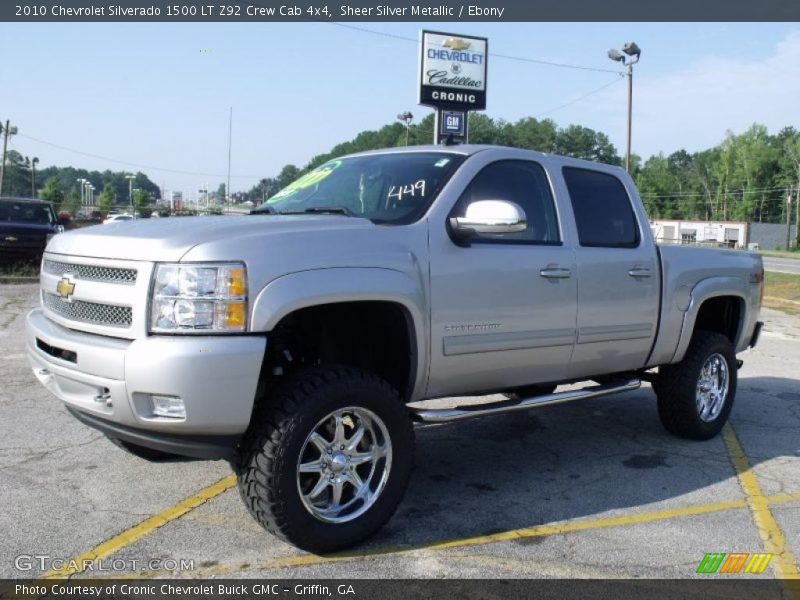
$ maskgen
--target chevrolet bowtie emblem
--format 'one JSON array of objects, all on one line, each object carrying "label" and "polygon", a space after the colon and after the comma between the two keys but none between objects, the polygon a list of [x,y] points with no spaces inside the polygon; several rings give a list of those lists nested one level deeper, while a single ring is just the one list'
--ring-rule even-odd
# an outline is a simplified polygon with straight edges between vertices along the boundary
[{"label": "chevrolet bowtie emblem", "polygon": [[71,282],[68,278],[64,277],[58,283],[56,287],[56,291],[61,298],[69,301],[71,296],[73,293],[75,288],[75,284]]},{"label": "chevrolet bowtie emblem", "polygon": [[468,49],[472,44],[460,38],[451,37],[443,41],[441,45],[444,47],[449,48],[456,51],[460,51]]}]

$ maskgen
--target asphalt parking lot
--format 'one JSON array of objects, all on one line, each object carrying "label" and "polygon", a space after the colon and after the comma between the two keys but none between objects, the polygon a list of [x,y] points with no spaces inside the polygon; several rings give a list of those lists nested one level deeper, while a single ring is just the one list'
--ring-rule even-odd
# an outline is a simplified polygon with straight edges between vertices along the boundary
[{"label": "asphalt parking lot", "polygon": [[[225,462],[179,462],[154,464],[132,457],[108,442],[101,434],[78,423],[33,379],[24,350],[24,314],[37,303],[35,285],[0,285],[0,531],[0,578],[54,575],[39,559],[18,559],[39,554],[55,559],[88,558],[124,559],[130,576],[237,577],[504,577],[647,577],[670,578],[710,577],[694,573],[707,552],[775,553],[763,577],[797,577],[800,535],[800,317],[764,309],[766,327],[757,350],[746,353],[730,425],[724,436],[702,443],[674,439],[661,428],[649,385],[634,393],[475,421],[417,429],[417,464],[405,500],[387,526],[366,544],[338,556],[322,557],[304,553],[267,535],[245,512]],[[177,571],[167,559],[193,561],[192,567]],[[153,559],[160,561],[155,570],[141,569]],[[89,575],[68,569],[60,575]]]}]

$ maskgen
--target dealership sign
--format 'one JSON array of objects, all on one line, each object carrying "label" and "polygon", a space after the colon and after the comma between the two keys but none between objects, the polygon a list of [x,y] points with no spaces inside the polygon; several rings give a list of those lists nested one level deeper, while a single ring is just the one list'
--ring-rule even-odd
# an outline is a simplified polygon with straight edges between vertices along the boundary
[{"label": "dealership sign", "polygon": [[426,106],[466,111],[486,109],[486,86],[488,43],[487,38],[457,35],[423,30],[421,36],[420,84],[419,103]]}]

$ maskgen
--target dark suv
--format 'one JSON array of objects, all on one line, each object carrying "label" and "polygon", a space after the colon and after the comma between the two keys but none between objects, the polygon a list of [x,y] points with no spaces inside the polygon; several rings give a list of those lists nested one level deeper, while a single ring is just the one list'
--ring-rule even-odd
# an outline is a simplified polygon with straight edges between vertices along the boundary
[{"label": "dark suv", "polygon": [[0,197],[0,260],[17,259],[40,259],[48,241],[53,234],[63,231],[63,227],[59,224],[52,203],[44,201],[4,197]]}]

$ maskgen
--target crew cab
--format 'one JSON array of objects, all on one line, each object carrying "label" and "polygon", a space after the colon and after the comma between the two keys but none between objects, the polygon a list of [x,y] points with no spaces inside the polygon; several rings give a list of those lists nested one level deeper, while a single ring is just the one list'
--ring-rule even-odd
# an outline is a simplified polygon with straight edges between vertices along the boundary
[{"label": "crew cab", "polygon": [[[410,477],[414,453],[414,422],[448,422],[634,390],[645,380],[653,383],[660,420],[673,435],[700,440],[716,436],[728,418],[735,397],[740,353],[757,344],[763,283],[762,259],[744,251],[656,245],[633,180],[619,167],[511,148],[461,145],[415,147],[368,152],[325,162],[273,196],[250,215],[131,221],[62,234],[50,241],[41,266],[41,306],[27,316],[27,347],[35,375],[79,419],[134,454],[155,460],[175,455],[231,461],[246,508],[266,529],[304,549],[321,552],[353,545],[376,531],[396,510]],[[431,407],[426,399],[487,394],[484,403],[446,409]]]}]

